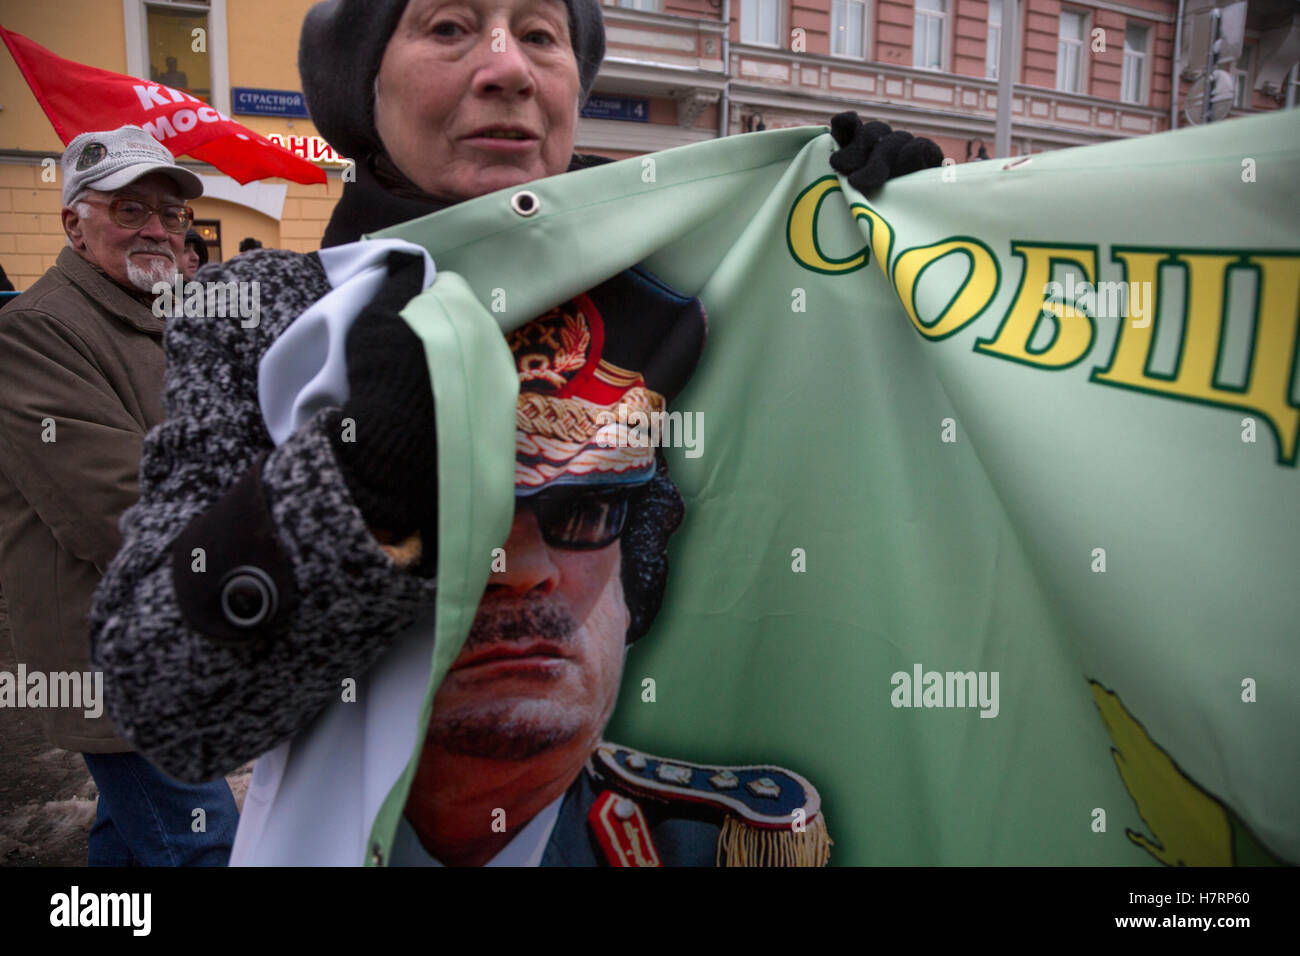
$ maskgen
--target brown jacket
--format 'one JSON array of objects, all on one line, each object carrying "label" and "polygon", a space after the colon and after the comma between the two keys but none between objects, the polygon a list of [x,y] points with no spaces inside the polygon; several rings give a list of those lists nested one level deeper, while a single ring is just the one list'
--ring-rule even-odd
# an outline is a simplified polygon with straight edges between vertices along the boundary
[{"label": "brown jacket", "polygon": [[[164,419],[161,401],[164,374],[163,319],[67,247],[50,270],[0,312],[0,586],[8,602],[16,657],[31,672],[89,671],[89,611],[94,590],[120,545],[119,518],[139,497],[137,477],[144,433]],[[129,751],[131,746],[117,736],[107,714],[91,719],[78,707],[46,708],[41,712],[52,744],[71,751],[102,753]]]}]

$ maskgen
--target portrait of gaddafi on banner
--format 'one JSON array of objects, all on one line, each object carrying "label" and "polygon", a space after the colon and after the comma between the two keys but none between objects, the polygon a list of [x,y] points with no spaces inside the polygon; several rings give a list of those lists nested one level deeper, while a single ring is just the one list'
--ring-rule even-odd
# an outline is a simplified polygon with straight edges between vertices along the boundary
[{"label": "portrait of gaddafi on banner", "polygon": [[[635,641],[654,640],[653,625],[668,579],[667,545],[686,513],[662,452],[638,425],[657,420],[692,374],[706,339],[706,317],[700,300],[679,295],[643,269],[630,269],[514,330],[507,339],[519,375],[514,516],[500,565],[495,565],[468,636],[435,695],[428,732],[392,850],[391,865],[600,865],[623,866],[825,865],[831,845],[815,788],[796,772],[776,766],[707,766],[644,753],[602,739],[616,702],[627,652]],[[510,828],[483,825],[497,807],[509,807]]]}]

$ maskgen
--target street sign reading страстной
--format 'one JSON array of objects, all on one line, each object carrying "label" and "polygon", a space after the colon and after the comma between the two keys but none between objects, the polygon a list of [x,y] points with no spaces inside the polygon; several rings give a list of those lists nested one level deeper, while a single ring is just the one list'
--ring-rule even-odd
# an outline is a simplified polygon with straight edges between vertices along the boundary
[{"label": "street sign reading \u0441\u0442\u0440\u0430\u0441\u0442\u043d\u043e\u0439", "polygon": [[297,118],[309,118],[303,93],[298,91],[292,91],[234,87],[232,91],[232,114],[279,116]]}]

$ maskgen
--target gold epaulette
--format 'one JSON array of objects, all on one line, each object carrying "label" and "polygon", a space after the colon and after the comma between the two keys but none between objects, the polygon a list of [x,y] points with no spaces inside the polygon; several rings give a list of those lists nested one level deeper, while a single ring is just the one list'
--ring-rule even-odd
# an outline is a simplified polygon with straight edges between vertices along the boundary
[{"label": "gold epaulette", "polygon": [[592,754],[592,769],[631,794],[666,802],[681,802],[716,810],[722,822],[717,847],[718,866],[825,866],[829,859],[832,842],[820,807],[820,796],[810,782],[793,771],[775,765],[713,766],[663,758],[602,741]]}]

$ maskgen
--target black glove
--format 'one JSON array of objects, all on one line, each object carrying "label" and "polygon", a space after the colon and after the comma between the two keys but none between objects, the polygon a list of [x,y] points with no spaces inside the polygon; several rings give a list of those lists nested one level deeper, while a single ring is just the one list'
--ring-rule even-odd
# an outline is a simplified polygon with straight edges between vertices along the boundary
[{"label": "black glove", "polygon": [[834,170],[846,176],[850,186],[865,194],[883,185],[886,180],[922,169],[940,166],[944,157],[941,149],[933,140],[917,137],[904,131],[892,131],[887,124],[877,121],[864,123],[856,112],[848,111],[835,115],[831,121],[831,134],[840,148],[830,156],[830,165]]},{"label": "black glove", "polygon": [[368,525],[374,530],[390,533],[397,542],[420,530],[426,554],[433,552],[437,526],[437,454],[433,396],[422,342],[398,313],[422,289],[423,258],[414,254],[393,252],[388,259],[388,279],[356,319],[345,339],[349,396],[343,407],[341,418],[355,421],[349,437],[346,420],[330,436],[347,484]]}]

